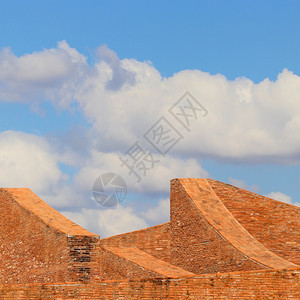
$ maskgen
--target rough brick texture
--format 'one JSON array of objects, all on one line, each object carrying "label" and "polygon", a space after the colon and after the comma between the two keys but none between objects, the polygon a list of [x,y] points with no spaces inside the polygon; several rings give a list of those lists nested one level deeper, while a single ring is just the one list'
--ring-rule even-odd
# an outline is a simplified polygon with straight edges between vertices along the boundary
[{"label": "rough brick texture", "polygon": [[300,299],[299,291],[300,225],[300,209],[217,181],[202,179],[184,179],[171,180],[171,222],[100,240],[99,236],[84,229],[64,217],[41,200],[28,189],[0,189],[0,299]]},{"label": "rough brick texture", "polygon": [[106,249],[103,247],[101,247],[101,279],[104,280],[127,279],[140,278],[138,279],[145,278],[161,278],[165,277],[150,269],[146,269],[139,265],[131,261],[130,261],[123,257],[114,253],[111,249]]},{"label": "rough brick texture", "polygon": [[[185,188],[194,187],[195,183],[186,179],[176,180],[172,180],[171,187],[171,263],[180,266],[185,269],[198,274],[205,273],[211,273],[241,270],[263,269],[267,267],[254,262],[246,257],[224,238],[219,233],[207,220],[195,205],[189,194]],[[195,194],[200,193],[196,189]]]},{"label": "rough brick texture", "polygon": [[49,206],[35,195],[28,189],[0,189],[0,228],[1,232],[0,237],[0,257],[1,261],[0,274],[0,283],[5,284],[27,283],[40,282],[82,281],[89,280],[92,276],[95,281],[99,271],[100,258],[97,248],[99,245],[99,236],[93,234],[67,219]]},{"label": "rough brick texture", "polygon": [[194,276],[195,274],[182,269],[176,266],[155,257],[137,248],[125,248],[102,246],[104,253],[102,256],[101,270],[102,268],[103,279],[108,280],[106,279],[127,278],[129,279],[134,278],[177,278],[189,276]]},{"label": "rough brick texture", "polygon": [[112,281],[90,284],[66,283],[21,285],[9,286],[5,285],[0,287],[0,291],[1,299],[16,299],[20,300],[49,299],[99,299],[103,300],[112,299],[148,299],[171,299],[175,300],[184,299],[215,299],[219,300],[224,299],[255,299],[268,300],[300,299],[300,270],[261,270],[263,271],[238,272],[223,274],[212,274],[200,275],[191,278],[171,279],[157,279]]},{"label": "rough brick texture", "polygon": [[300,265],[300,211],[299,207],[291,205],[265,197],[256,194],[242,189],[237,188],[231,185],[212,180],[207,180],[221,201],[243,227],[254,237],[271,251],[276,254],[296,264]]},{"label": "rough brick texture", "polygon": [[101,245],[105,246],[120,247],[135,247],[147,253],[152,255],[157,258],[161,259],[168,262],[170,261],[170,223],[163,224],[132,232],[128,233],[122,234],[101,240]]}]

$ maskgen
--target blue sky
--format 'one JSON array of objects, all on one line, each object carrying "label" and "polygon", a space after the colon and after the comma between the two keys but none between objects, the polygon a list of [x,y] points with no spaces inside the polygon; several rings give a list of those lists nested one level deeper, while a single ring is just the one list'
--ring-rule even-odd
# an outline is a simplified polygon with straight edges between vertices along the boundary
[{"label": "blue sky", "polygon": [[[210,177],[288,202],[299,203],[300,181],[299,169],[300,145],[299,137],[300,87],[300,40],[299,1],[29,1],[12,1],[1,1],[0,9],[0,164],[2,171],[0,186],[28,186],[46,201],[80,224],[105,236],[167,221],[168,180],[173,177]],[[118,155],[123,154],[137,140],[141,140],[144,133],[161,116],[168,116],[168,110],[188,90],[208,111],[208,115],[197,123],[189,133],[185,132],[183,142],[179,143],[161,160],[161,164],[138,185],[119,165]],[[91,200],[91,188],[96,177],[107,171],[121,173],[128,183],[128,196],[119,208],[102,210]]]},{"label": "blue sky", "polygon": [[257,82],[267,77],[274,79],[283,68],[299,73],[299,1],[258,1],[171,1],[101,1],[13,1],[3,1],[0,15],[1,47],[11,47],[17,56],[55,46],[57,41],[65,40],[74,48],[93,59],[91,54],[99,45],[106,44],[117,52],[120,58],[133,57],[139,60],[150,60],[163,75],[168,76],[181,70],[198,68],[211,73],[221,73],[232,79],[238,76],[245,76]]}]

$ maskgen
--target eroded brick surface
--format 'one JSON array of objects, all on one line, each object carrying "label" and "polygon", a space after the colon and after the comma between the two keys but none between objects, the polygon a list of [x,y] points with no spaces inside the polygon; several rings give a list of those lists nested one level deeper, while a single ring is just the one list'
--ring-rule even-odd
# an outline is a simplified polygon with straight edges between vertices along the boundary
[{"label": "eroded brick surface", "polygon": [[29,189],[0,189],[0,199],[1,203],[0,208],[0,256],[1,260],[0,273],[0,284],[7,284],[45,282],[74,281],[85,281],[90,279],[99,277],[99,253],[97,249],[99,246],[99,236],[93,234],[77,225],[66,218],[50,207],[35,195]]},{"label": "eroded brick surface", "polygon": [[0,189],[0,299],[300,299],[299,289],[300,227],[299,208],[242,190],[223,183],[211,180],[185,178],[173,180],[171,184],[171,222],[101,240],[99,236],[84,229],[64,217],[27,189]]},{"label": "eroded brick surface", "polygon": [[81,284],[75,283],[37,284],[28,285],[0,286],[0,291],[1,299],[16,299],[20,300],[39,299],[99,299],[103,300],[112,299],[149,299],[171,299],[175,300],[182,299],[215,299],[219,300],[224,299],[255,299],[268,300],[300,299],[300,270],[263,270],[259,271],[252,271],[216,274],[199,275],[191,278],[173,279],[166,279],[122,280],[107,281],[100,283]]},{"label": "eroded brick surface", "polygon": [[[195,274],[182,269],[178,267],[155,257],[137,248],[113,247],[103,246],[103,249],[111,253],[116,255],[121,258],[126,260],[126,261],[134,264],[145,270],[151,271],[156,274],[156,277],[177,278],[190,276],[194,276]],[[133,278],[138,276],[133,276],[128,274],[128,272],[124,272],[126,277],[123,278]],[[108,271],[110,268],[109,263],[108,265]]]},{"label": "eroded brick surface", "polygon": [[147,253],[152,255],[157,258],[161,259],[168,262],[170,261],[170,238],[171,234],[170,229],[170,223],[163,224],[147,228],[142,230],[138,230],[133,232],[122,234],[104,239],[101,240],[101,244],[105,246],[120,247],[135,247]]},{"label": "eroded brick surface", "polygon": [[105,281],[108,280],[125,279],[144,278],[142,279],[151,278],[162,278],[165,277],[150,269],[146,269],[139,265],[133,262],[128,260],[122,256],[119,255],[101,246],[101,280]]},{"label": "eroded brick surface", "polygon": [[256,194],[242,189],[237,188],[231,185],[212,180],[207,180],[221,201],[243,227],[254,237],[271,251],[279,256],[296,264],[300,265],[300,211],[299,207],[294,206],[265,197]]},{"label": "eroded brick surface", "polygon": [[[259,264],[247,257],[239,251],[220,234],[208,221],[197,207],[190,197],[193,194],[188,195],[184,187],[190,186],[194,187],[194,182],[187,179],[173,180],[171,184],[171,263],[179,266],[196,274],[207,273],[226,272],[240,270],[246,270],[263,269],[267,268],[265,265]],[[195,190],[195,195],[198,195],[199,191]],[[203,201],[209,201],[208,198]]]}]

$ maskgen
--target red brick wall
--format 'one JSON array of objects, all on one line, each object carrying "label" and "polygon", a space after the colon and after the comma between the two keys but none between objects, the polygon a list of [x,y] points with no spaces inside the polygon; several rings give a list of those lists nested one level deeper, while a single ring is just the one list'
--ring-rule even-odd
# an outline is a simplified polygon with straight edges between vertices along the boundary
[{"label": "red brick wall", "polygon": [[[248,270],[263,269],[266,267],[249,259],[234,247],[216,231],[196,207],[180,182],[189,179],[175,179],[171,181],[171,263],[196,274],[234,271],[241,270]],[[207,197],[204,193],[202,197]],[[189,183],[193,186],[194,182]]]},{"label": "red brick wall", "polygon": [[[164,261],[153,256],[137,248],[129,247],[117,247],[101,246],[104,251],[101,267],[102,271],[104,268],[104,275],[109,274],[110,276],[104,279],[125,278],[135,279],[142,278],[150,278],[154,277],[169,278],[174,278],[189,277],[197,275],[187,271],[179,267],[173,265],[168,262]],[[134,272],[132,272],[132,268],[133,264],[135,266]],[[138,274],[135,270],[138,269]]]},{"label": "red brick wall", "polygon": [[101,280],[108,280],[127,279],[150,278],[155,278],[164,277],[157,273],[150,270],[145,269],[140,266],[120,257],[109,251],[105,249],[101,248]]},{"label": "red brick wall", "polygon": [[85,230],[61,215],[49,206],[27,189],[0,189],[0,284],[7,284],[46,282],[73,281],[86,281],[90,279],[96,280],[99,275],[99,255],[97,249],[99,246],[99,237]]},{"label": "red brick wall", "polygon": [[267,248],[276,254],[296,264],[300,265],[300,208],[292,205],[287,204],[268,198],[256,194],[224,183],[212,180],[207,180],[219,198],[238,221],[247,231]]},{"label": "red brick wall", "polygon": [[[149,299],[288,299],[300,299],[299,284],[300,270],[266,270],[260,259],[256,260],[250,258],[241,249],[247,249],[247,243],[237,244],[247,235],[254,240],[253,245],[260,244],[239,225],[242,224],[251,234],[272,251],[285,258],[298,261],[299,248],[296,244],[299,240],[299,209],[291,206],[222,184],[210,180],[178,179],[171,181],[171,222],[137,231],[101,240],[98,236],[82,228],[61,215],[42,201],[27,189],[0,189],[0,285],[0,299]],[[157,267],[158,262],[153,264],[148,254],[147,264],[142,265],[138,260],[130,260],[121,253],[135,247],[157,258],[198,274],[237,271],[233,273],[200,275],[173,279],[164,279],[160,277],[172,277],[146,267],[150,264]],[[263,246],[261,256],[269,261],[284,260],[269,255]],[[229,223],[224,222],[224,213],[233,220]],[[201,182],[209,187],[210,192],[201,186]],[[210,184],[221,200],[211,191]],[[118,251],[113,252],[112,247],[119,247]],[[139,250],[135,249],[136,255],[140,255]],[[217,207],[210,208],[213,202]],[[232,228],[223,224],[232,224]],[[212,212],[220,215],[214,217]],[[232,215],[227,210],[222,203],[228,208]],[[64,282],[55,284],[49,282]],[[240,223],[236,222],[233,215]],[[247,270],[255,271],[240,272]],[[124,278],[131,280],[120,280]]]},{"label": "red brick wall", "polygon": [[172,299],[176,300],[181,299],[235,299],[239,300],[248,299],[300,299],[300,270],[263,270],[259,271],[255,271],[200,275],[192,278],[172,279],[153,279],[132,281],[128,280],[118,281],[108,281],[100,283],[82,284],[69,283],[20,285],[10,286],[8,285],[0,286],[0,299],[16,299],[20,300],[47,299],[99,299],[103,300],[112,299]]},{"label": "red brick wall", "polygon": [[169,262],[170,260],[170,223],[163,224],[136,231],[123,234],[111,237],[105,239],[101,239],[100,243],[105,246],[122,247],[134,247],[138,248],[155,257],[163,260]]},{"label": "red brick wall", "polygon": [[[73,280],[86,282],[91,281],[98,282],[101,278],[101,272],[100,268],[101,260],[100,243],[100,239],[96,236],[78,236],[67,236],[67,243],[69,255],[69,259],[68,268],[71,274],[74,279]],[[66,279],[63,280],[66,281]]]}]

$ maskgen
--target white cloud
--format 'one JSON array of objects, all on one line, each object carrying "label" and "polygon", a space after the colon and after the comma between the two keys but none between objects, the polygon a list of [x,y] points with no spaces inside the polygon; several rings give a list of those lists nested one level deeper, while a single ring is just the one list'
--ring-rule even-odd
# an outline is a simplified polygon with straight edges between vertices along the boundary
[{"label": "white cloud", "polygon": [[[29,134],[11,131],[0,132],[0,187],[23,187],[32,189],[37,194],[40,196],[52,197],[52,195],[61,193],[64,185],[68,179],[67,175],[63,174],[59,168],[58,163],[59,159],[56,153],[53,152],[50,146],[44,138]],[[58,206],[65,206],[71,203],[66,199],[62,197],[51,202],[52,205]]]},{"label": "white cloud", "polygon": [[248,186],[246,182],[242,180],[238,179],[236,179],[229,177],[229,180],[228,180],[230,184],[239,188],[251,191],[255,193],[259,193],[260,188],[256,185]]},{"label": "white cloud", "polygon": [[111,78],[107,81],[105,85],[107,89],[114,91],[121,89],[124,85],[128,84],[133,85],[135,84],[135,74],[132,72],[127,70],[123,67],[122,63],[115,52],[111,50],[105,45],[100,47],[99,47],[97,52],[101,59],[107,63],[111,68]]},{"label": "white cloud", "polygon": [[170,201],[168,197],[167,199],[161,199],[156,206],[149,208],[148,210],[139,212],[135,211],[131,208],[120,205],[112,209],[88,209],[84,208],[79,211],[61,211],[61,213],[81,226],[95,233],[100,234],[101,238],[145,228],[149,227],[149,224],[154,225],[168,222],[170,218]]},{"label": "white cloud", "polygon": [[50,187],[54,182],[54,184],[63,179],[62,174],[57,164],[57,159],[54,155],[50,155],[51,152],[49,146],[42,137],[38,137],[34,135],[18,132],[6,131],[0,133],[0,167],[1,171],[0,176],[0,180],[2,185],[14,187],[31,187],[37,191],[41,192]]},{"label": "white cloud", "polygon": [[[104,172],[117,172],[126,180],[129,192],[142,193],[166,193],[169,189],[169,180],[176,177],[209,177],[208,173],[200,166],[199,159],[206,157],[236,161],[257,162],[300,163],[300,135],[296,134],[300,129],[300,77],[287,70],[283,70],[274,83],[267,79],[257,84],[246,78],[238,78],[231,82],[221,74],[214,75],[196,70],[185,70],[165,79],[150,62],[141,62],[134,59],[119,59],[116,53],[104,46],[97,50],[100,60],[92,65],[88,65],[86,58],[76,50],[63,41],[55,48],[17,57],[8,48],[0,51],[0,101],[13,101],[26,102],[36,106],[37,101],[51,100],[55,106],[70,109],[72,101],[77,102],[78,108],[91,126],[81,132],[71,132],[59,140],[10,131],[0,133],[0,186],[29,187],[51,205],[62,208],[68,207],[68,214],[82,222],[85,227],[92,228],[107,235],[128,231],[147,226],[145,219],[150,222],[160,222],[167,217],[167,200],[163,200],[142,215],[129,208],[120,207],[115,210],[98,211],[91,209],[87,197],[90,193],[94,180]],[[141,140],[148,151],[156,152],[151,146],[144,141],[143,134],[163,115],[183,134],[183,139],[161,159],[156,168],[148,173],[141,183],[137,183],[134,175],[129,176],[129,169],[122,167],[118,156],[124,154],[137,140]],[[208,111],[206,118],[200,118],[188,133],[167,111],[188,90]],[[59,162],[76,167],[78,171],[69,183],[67,176],[59,169]],[[247,187],[245,182],[231,178],[230,182],[234,185],[255,191],[256,187]],[[73,212],[70,205],[86,207],[79,212]],[[290,201],[287,195],[285,201]]]},{"label": "white cloud", "polygon": [[18,57],[13,54],[10,49],[6,48],[0,52],[0,101],[36,102],[42,99],[59,99],[60,105],[66,101],[65,105],[70,101],[72,90],[77,83],[79,77],[80,79],[87,68],[86,58],[74,49],[70,48],[66,41],[58,42],[57,48],[47,49]]},{"label": "white cloud", "polygon": [[300,202],[293,203],[291,197],[281,192],[272,192],[266,195],[266,197],[268,197],[285,203],[290,204],[297,206],[300,206]]},{"label": "white cloud", "polygon": [[135,230],[146,228],[149,227],[145,220],[135,214],[132,209],[120,205],[113,209],[87,209],[83,208],[80,212],[68,211],[62,211],[61,213],[78,224],[87,229],[95,233],[99,234],[102,238],[118,234],[129,232]]},{"label": "white cloud", "polygon": [[267,195],[266,196],[273,199],[283,202],[287,203],[288,204],[292,204],[291,197],[283,193],[279,192],[272,192]]},{"label": "white cloud", "polygon": [[196,160],[192,159],[184,159],[167,156],[161,159],[154,170],[147,171],[145,177],[142,176],[141,182],[138,182],[138,178],[133,174],[130,175],[130,171],[126,166],[122,166],[122,162],[119,157],[119,154],[114,152],[108,153],[92,151],[92,154],[86,163],[74,177],[74,185],[85,190],[91,189],[92,185],[91,184],[95,181],[97,177],[107,172],[113,172],[122,176],[126,182],[130,192],[142,192],[146,193],[157,192],[169,192],[169,181],[174,178],[189,177],[208,177],[208,172],[204,170]]},{"label": "white cloud", "polygon": [[[95,205],[90,198],[92,187],[96,178],[106,172],[117,172],[127,181],[128,193],[139,193],[143,195],[151,193],[169,193],[169,180],[175,177],[207,177],[207,172],[193,159],[185,160],[168,156],[162,159],[157,168],[153,170],[139,183],[133,175],[129,176],[129,170],[125,167],[121,167],[121,162],[117,153],[103,153],[91,149],[78,166],[77,160],[73,164],[79,168],[70,181],[67,175],[60,170],[59,163],[64,162],[71,164],[72,157],[76,158],[70,149],[56,149],[47,139],[30,134],[10,131],[0,133],[0,187],[28,187],[45,201],[56,208],[65,209],[75,210],[79,207],[85,207],[87,216],[93,212],[88,208]],[[131,209],[119,207],[115,213],[110,210],[100,213],[102,219],[106,220],[108,213],[113,219],[115,214],[124,214],[124,227],[125,232],[146,225],[144,219],[154,222],[167,218],[168,207],[165,202],[160,202],[158,208],[151,208],[143,218],[135,216]],[[107,233],[115,232],[123,227],[117,223],[113,226],[98,220],[93,226],[98,230],[103,230]],[[82,220],[90,220],[81,212]],[[160,212],[161,216],[155,216],[156,212]]]},{"label": "white cloud", "polygon": [[150,208],[146,211],[141,213],[142,216],[147,220],[155,224],[159,224],[167,222],[171,221],[170,220],[170,200],[168,197],[167,199],[163,199],[158,202],[157,206]]},{"label": "white cloud", "polygon": [[[267,79],[257,84],[244,77],[231,81],[221,74],[214,75],[196,70],[185,70],[163,79],[158,70],[148,62],[141,62],[134,59],[119,59],[116,53],[104,46],[97,49],[100,60],[92,65],[88,65],[84,56],[63,41],[55,48],[17,57],[8,50],[3,50],[0,55],[0,99],[5,100],[32,101],[39,99],[50,99],[57,105],[68,108],[72,101],[77,101],[88,122],[91,122],[97,141],[97,150],[104,152],[124,151],[139,138],[162,116],[169,118],[173,125],[185,136],[172,150],[172,154],[201,157],[209,157],[229,160],[255,162],[299,163],[300,153],[300,136],[294,133],[300,131],[300,104],[299,100],[300,88],[300,77],[285,69],[278,76],[277,80],[273,82]],[[190,133],[186,131],[169,115],[168,110],[187,90],[208,110],[208,115],[195,123]]]},{"label": "white cloud", "polygon": [[[175,154],[236,160],[257,161],[273,161],[285,163],[289,161],[299,161],[300,145],[300,136],[293,134],[300,130],[299,114],[300,110],[299,94],[300,90],[300,77],[287,70],[279,74],[276,81],[272,82],[267,79],[257,84],[246,78],[238,78],[231,82],[221,75],[212,75],[196,70],[188,70],[180,72],[169,78],[162,78],[157,70],[147,62],[139,62],[133,59],[125,59],[121,61],[123,69],[135,75],[135,84],[126,84],[117,90],[113,91],[106,88],[107,84],[111,79],[112,66],[102,62],[93,66],[98,70],[92,76],[85,78],[82,89],[76,90],[74,97],[79,103],[87,118],[93,122],[93,126],[102,141],[101,149],[106,150],[126,148],[145,133],[161,116],[165,116],[179,129],[184,136],[184,140],[178,143],[171,151]],[[208,115],[196,122],[190,133],[182,129],[170,115],[167,110],[188,90],[208,111]]]},{"label": "white cloud", "polygon": [[231,178],[230,176],[229,181],[229,183],[232,185],[242,189],[247,189],[248,187],[245,181],[237,179]]}]

